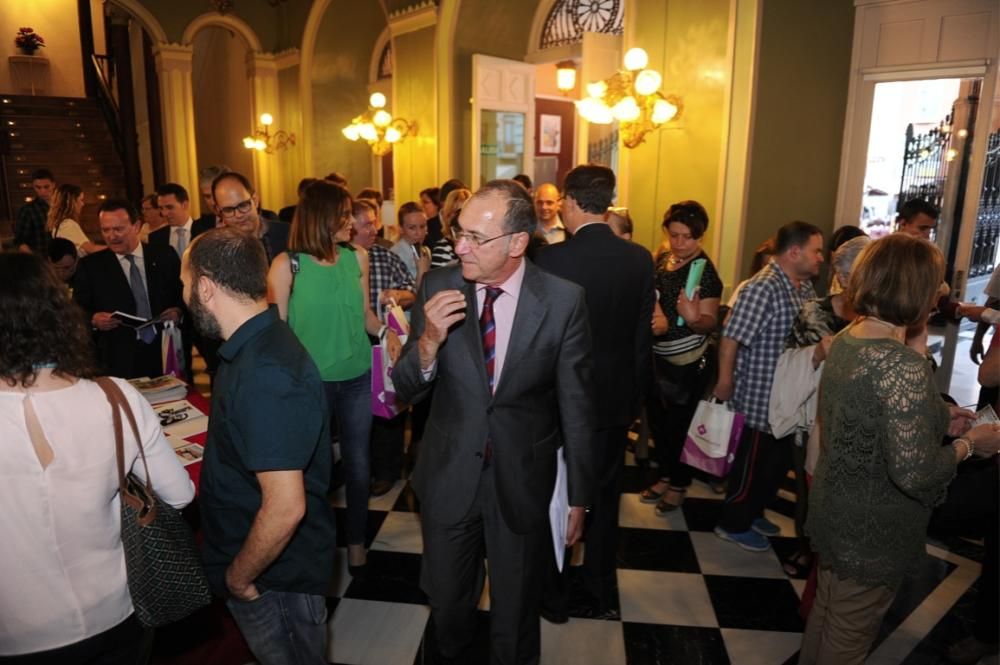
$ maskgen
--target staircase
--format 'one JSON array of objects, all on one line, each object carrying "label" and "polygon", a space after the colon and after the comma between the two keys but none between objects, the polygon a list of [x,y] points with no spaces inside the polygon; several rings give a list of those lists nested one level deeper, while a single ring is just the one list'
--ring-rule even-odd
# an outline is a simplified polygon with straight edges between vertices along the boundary
[{"label": "staircase", "polygon": [[82,98],[0,95],[0,165],[2,169],[2,191],[0,195],[0,242],[6,246],[12,238],[14,217],[18,209],[33,196],[30,174],[37,168],[47,168],[53,172],[57,183],[73,183],[84,190],[85,205],[80,222],[86,232],[94,239],[100,239],[97,210],[104,199],[124,196],[126,192],[124,170],[111,134],[95,100]]}]

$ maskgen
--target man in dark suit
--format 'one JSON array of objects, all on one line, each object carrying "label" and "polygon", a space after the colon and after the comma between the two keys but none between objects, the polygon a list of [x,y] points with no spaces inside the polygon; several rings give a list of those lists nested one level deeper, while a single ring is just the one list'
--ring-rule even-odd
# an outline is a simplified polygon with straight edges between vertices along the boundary
[{"label": "man in dark suit", "polygon": [[180,259],[171,247],[144,245],[139,240],[141,221],[135,208],[126,200],[112,199],[101,204],[99,215],[101,233],[110,251],[93,253],[80,260],[75,279],[74,299],[86,312],[95,330],[94,335],[99,360],[110,375],[127,378],[162,375],[162,363],[159,325],[138,331],[125,325],[111,315],[118,311],[148,319],[179,322],[182,316],[182,285],[180,279]]},{"label": "man in dark suit", "polygon": [[399,397],[411,404],[425,398],[434,386],[435,396],[411,483],[421,503],[424,550],[420,585],[428,593],[439,656],[464,663],[463,650],[474,637],[476,605],[484,582],[483,555],[489,559],[492,663],[508,665],[537,664],[540,651],[539,606],[546,559],[544,548],[552,548],[548,515],[556,475],[558,447],[563,446],[567,466],[569,515],[566,537],[571,543],[579,537],[585,506],[591,502],[598,457],[593,444],[591,349],[584,293],[578,286],[539,270],[523,257],[536,222],[532,201],[518,183],[504,180],[489,182],[465,204],[459,220],[456,249],[461,265],[428,272],[413,310],[411,337],[392,374]]},{"label": "man in dark suit", "polygon": [[[636,418],[645,388],[651,379],[652,359],[651,324],[654,304],[653,263],[650,251],[617,237],[603,218],[614,197],[615,176],[611,169],[597,165],[581,165],[567,173],[562,200],[562,219],[571,236],[564,242],[550,245],[540,250],[537,256],[538,266],[584,287],[594,347],[596,399],[596,436],[602,460],[596,501],[589,516],[585,536],[586,548],[581,574],[584,589],[591,597],[586,604],[601,615],[611,609],[616,581],[616,560],[619,505],[628,428]],[[546,606],[558,623],[568,600],[564,588],[561,599],[546,597]]]}]

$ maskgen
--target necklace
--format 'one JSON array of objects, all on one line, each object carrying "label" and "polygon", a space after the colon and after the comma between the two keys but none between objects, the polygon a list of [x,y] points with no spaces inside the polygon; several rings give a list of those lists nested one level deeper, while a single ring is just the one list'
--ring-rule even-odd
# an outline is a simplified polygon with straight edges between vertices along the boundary
[{"label": "necklace", "polygon": [[855,325],[864,324],[877,324],[889,329],[892,338],[905,342],[906,337],[905,328],[901,332],[899,326],[877,318],[876,317],[862,316],[857,320]]},{"label": "necklace", "polygon": [[671,254],[667,258],[667,263],[670,268],[676,268],[681,265],[687,262],[691,257],[683,258],[677,258]]}]

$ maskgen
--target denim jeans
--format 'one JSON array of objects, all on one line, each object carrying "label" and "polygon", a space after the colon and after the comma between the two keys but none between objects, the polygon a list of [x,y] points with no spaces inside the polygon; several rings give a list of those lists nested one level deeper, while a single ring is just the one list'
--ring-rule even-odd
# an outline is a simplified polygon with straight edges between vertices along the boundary
[{"label": "denim jeans", "polygon": [[262,590],[259,598],[248,602],[230,599],[226,604],[257,661],[262,665],[326,665],[327,632],[326,627],[327,610],[324,596],[269,590]]},{"label": "denim jeans", "polygon": [[346,541],[349,545],[364,544],[365,537],[371,477],[370,464],[370,441],[372,421],[371,402],[371,372],[367,371],[354,379],[341,381],[323,382],[330,412],[335,417],[339,434],[340,446],[346,483],[346,504],[347,508]]}]

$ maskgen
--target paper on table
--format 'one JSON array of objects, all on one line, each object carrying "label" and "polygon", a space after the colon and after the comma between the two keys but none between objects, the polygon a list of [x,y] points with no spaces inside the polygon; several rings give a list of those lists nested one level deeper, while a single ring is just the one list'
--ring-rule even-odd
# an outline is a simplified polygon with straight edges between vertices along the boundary
[{"label": "paper on table", "polygon": [[550,501],[549,514],[555,556],[558,570],[562,572],[564,562],[569,511],[568,498],[567,469],[564,457],[564,447],[559,447],[557,454],[557,474],[552,496]]},{"label": "paper on table", "polygon": [[187,400],[178,400],[157,404],[154,408],[167,435],[184,439],[207,431],[208,420],[205,414]]}]

